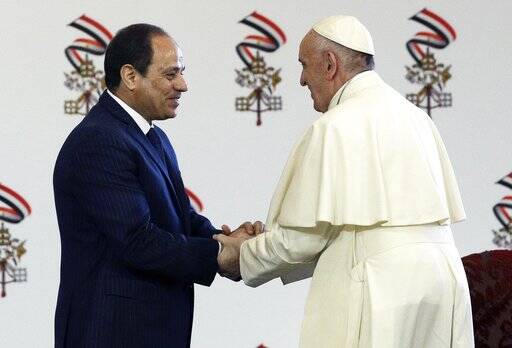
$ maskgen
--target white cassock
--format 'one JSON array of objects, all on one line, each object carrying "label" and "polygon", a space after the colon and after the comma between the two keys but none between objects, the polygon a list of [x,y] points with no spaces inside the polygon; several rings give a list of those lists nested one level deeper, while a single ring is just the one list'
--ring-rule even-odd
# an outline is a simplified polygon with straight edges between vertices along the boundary
[{"label": "white cassock", "polygon": [[240,256],[241,276],[247,285],[255,287],[279,276],[284,284],[313,276],[306,305],[300,341],[300,347],[344,347],[413,348],[474,347],[470,299],[466,277],[449,225],[466,218],[453,170],[440,135],[429,117],[382,81],[375,71],[367,71],[357,75],[343,86],[333,98],[327,112],[313,123],[291,153],[273,197],[266,223],[266,232],[243,243]]}]

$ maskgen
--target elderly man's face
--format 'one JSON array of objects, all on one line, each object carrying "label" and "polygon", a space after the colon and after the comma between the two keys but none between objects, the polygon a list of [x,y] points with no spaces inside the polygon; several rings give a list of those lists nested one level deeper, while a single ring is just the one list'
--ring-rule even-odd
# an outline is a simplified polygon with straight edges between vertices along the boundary
[{"label": "elderly man's face", "polygon": [[153,57],[145,75],[138,79],[135,98],[142,115],[152,120],[162,120],[175,117],[181,93],[187,91],[187,85],[183,76],[184,65],[183,56],[181,50],[171,38],[163,35],[153,36],[152,41]]},{"label": "elderly man's face", "polygon": [[299,61],[302,65],[302,71],[300,79],[300,85],[308,87],[311,93],[311,96],[314,102],[314,108],[316,111],[323,112],[327,111],[330,100],[329,92],[326,87],[326,81],[324,78],[324,73],[323,68],[324,64],[320,53],[314,46],[314,42],[313,33],[309,32],[305,37],[300,44],[299,53]]}]

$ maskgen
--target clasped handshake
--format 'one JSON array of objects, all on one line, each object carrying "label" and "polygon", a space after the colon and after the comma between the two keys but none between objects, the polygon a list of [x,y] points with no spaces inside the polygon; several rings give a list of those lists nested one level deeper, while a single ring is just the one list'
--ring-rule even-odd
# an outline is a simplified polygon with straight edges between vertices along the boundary
[{"label": "clasped handshake", "polygon": [[212,237],[222,245],[217,259],[220,269],[219,274],[232,280],[237,281],[241,280],[240,263],[240,249],[243,242],[254,237],[263,232],[264,226],[260,220],[253,223],[245,222],[232,232],[229,226],[225,225],[222,226],[222,234],[217,234]]}]

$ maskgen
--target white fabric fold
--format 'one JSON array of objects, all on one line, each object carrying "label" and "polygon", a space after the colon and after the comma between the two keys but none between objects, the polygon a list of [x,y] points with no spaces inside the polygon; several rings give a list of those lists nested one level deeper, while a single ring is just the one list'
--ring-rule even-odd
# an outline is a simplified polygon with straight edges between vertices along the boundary
[{"label": "white fabric fold", "polygon": [[303,228],[287,229],[277,226],[272,230],[264,233],[255,238],[245,241],[241,247],[241,261],[240,266],[242,279],[247,286],[256,287],[280,276],[284,284],[310,278],[313,274],[319,255],[328,245],[339,229],[333,229],[331,225],[324,223],[314,228]]},{"label": "white fabric fold", "polygon": [[435,222],[447,224],[465,219],[465,215],[454,173],[443,143],[435,126],[429,117],[382,81],[374,71],[367,71],[357,75],[339,90],[331,102],[330,109],[307,130],[290,155],[272,200],[266,224],[271,231],[274,224],[287,227],[314,227],[320,222],[327,222],[332,225],[389,226],[417,225]]}]

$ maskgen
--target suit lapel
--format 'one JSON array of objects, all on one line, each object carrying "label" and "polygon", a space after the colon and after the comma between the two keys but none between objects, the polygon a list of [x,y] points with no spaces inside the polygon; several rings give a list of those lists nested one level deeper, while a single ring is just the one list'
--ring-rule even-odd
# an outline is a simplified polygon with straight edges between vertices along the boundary
[{"label": "suit lapel", "polygon": [[[175,153],[173,148],[167,138],[167,142],[160,138],[164,151],[165,161],[171,180],[175,185],[177,195],[183,214],[183,220],[185,223],[187,234],[190,234],[190,230],[189,203],[181,176],[179,172],[178,165]],[[157,126],[157,134],[161,131]]]},{"label": "suit lapel", "polygon": [[186,194],[183,182],[178,170],[177,165],[174,161],[169,155],[167,151],[164,151],[165,155],[165,162],[166,160],[168,170],[172,180],[175,184],[177,192],[177,196],[183,213],[183,220],[184,218],[187,234],[190,234],[190,221],[188,209],[189,205],[188,199]]},{"label": "suit lapel", "polygon": [[149,141],[140,128],[126,111],[105,91],[100,98],[99,103],[109,111],[111,115],[115,117],[122,122],[126,124],[126,128],[129,135],[144,149],[151,159],[157,165],[165,180],[174,195],[175,200],[178,204],[178,206],[184,216],[184,211],[182,205],[181,200],[175,187],[169,175],[169,172],[166,165],[154,147]]},{"label": "suit lapel", "polygon": [[170,178],[167,169],[164,164],[162,159],[158,152],[158,150],[151,144],[147,138],[138,127],[129,126],[127,128],[128,132],[133,139],[138,142],[149,155],[149,156],[157,165],[166,178],[170,181]]}]

